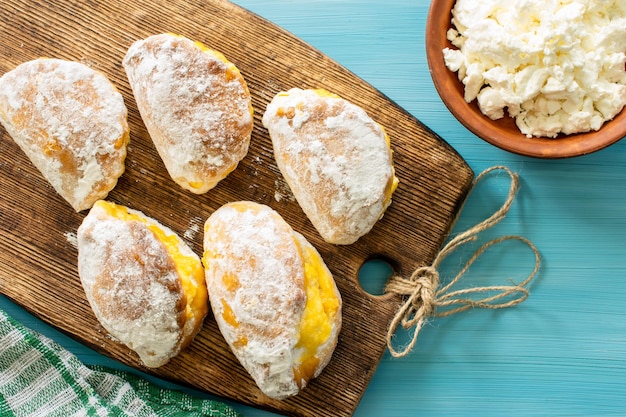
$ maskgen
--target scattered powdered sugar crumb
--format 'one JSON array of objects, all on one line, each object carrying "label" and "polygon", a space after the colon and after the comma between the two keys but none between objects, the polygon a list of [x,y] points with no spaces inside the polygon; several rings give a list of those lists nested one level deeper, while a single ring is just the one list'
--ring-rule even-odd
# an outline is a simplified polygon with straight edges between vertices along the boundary
[{"label": "scattered powdered sugar crumb", "polygon": [[188,229],[184,232],[184,238],[188,240],[193,240],[200,231],[201,230],[202,222],[202,218],[197,216],[193,218],[190,221]]},{"label": "scattered powdered sugar crumb", "polygon": [[78,247],[78,245],[77,236],[75,232],[65,232],[64,235],[68,243],[70,243],[73,247],[77,249]]},{"label": "scattered powdered sugar crumb", "polygon": [[295,201],[295,197],[292,192],[288,184],[284,181],[280,180],[275,180],[275,192],[274,197],[277,202],[280,202],[284,200],[291,202]]}]

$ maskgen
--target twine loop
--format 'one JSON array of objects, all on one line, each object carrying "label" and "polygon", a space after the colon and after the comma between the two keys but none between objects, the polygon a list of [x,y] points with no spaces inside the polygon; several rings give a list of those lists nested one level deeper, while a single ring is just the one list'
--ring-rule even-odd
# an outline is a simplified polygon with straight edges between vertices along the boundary
[{"label": "twine loop", "polygon": [[[387,345],[392,357],[402,357],[408,354],[415,345],[420,331],[429,318],[449,316],[473,308],[497,309],[511,307],[525,301],[529,295],[528,285],[537,273],[540,266],[540,254],[534,244],[524,237],[511,235],[499,237],[484,244],[475,252],[451,281],[441,288],[438,267],[445,258],[463,245],[477,240],[479,233],[492,227],[501,221],[509,211],[519,187],[519,177],[504,166],[495,166],[485,170],[474,180],[470,189],[470,193],[487,174],[499,170],[506,172],[511,179],[511,186],[506,200],[500,208],[488,218],[452,238],[437,254],[431,265],[421,266],[415,269],[409,278],[394,275],[385,287],[386,292],[406,297],[389,326],[387,337]],[[535,263],[533,271],[520,283],[511,282],[510,285],[499,285],[451,290],[477,259],[488,249],[507,240],[517,240],[527,245],[535,255]],[[399,325],[406,329],[414,328],[411,340],[403,349],[396,350],[392,343],[392,339]],[[468,298],[473,294],[483,294],[483,299]]]}]

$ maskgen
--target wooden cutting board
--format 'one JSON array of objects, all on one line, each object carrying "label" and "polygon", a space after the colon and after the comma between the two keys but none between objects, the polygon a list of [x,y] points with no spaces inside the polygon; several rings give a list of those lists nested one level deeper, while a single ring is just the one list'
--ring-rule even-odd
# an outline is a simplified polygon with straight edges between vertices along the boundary
[{"label": "wooden cutting board", "polygon": [[[344,299],[344,323],[337,349],[329,366],[300,395],[281,402],[264,397],[228,349],[211,315],[193,344],[163,368],[147,372],[227,398],[283,414],[302,416],[345,416],[353,414],[386,348],[385,336],[390,320],[402,300],[389,295],[375,297],[364,292],[359,286],[358,271],[366,260],[379,257],[389,260],[397,273],[408,276],[415,267],[430,262],[438,252],[474,176],[470,168],[449,145],[385,96],[317,50],[264,19],[226,1],[174,0],[145,2],[124,0],[0,0],[0,75],[23,62],[42,56],[80,61],[105,73],[123,94],[128,108],[131,137],[125,173],[108,198],[154,217],[183,236],[199,255],[202,250],[202,226],[207,217],[225,202],[250,199],[273,207],[298,231],[304,234],[319,250],[333,274]],[[260,122],[265,106],[277,92],[293,87],[323,87],[361,106],[386,128],[390,136],[400,185],[385,216],[370,233],[351,246],[334,246],[323,242],[292,197],[275,164],[268,134]],[[170,180],[140,118],[120,61],[133,41],[160,32],[174,32],[202,42],[224,53],[242,71],[251,91],[256,114],[250,151],[236,171],[209,193],[199,196],[184,191]],[[31,313],[97,351],[142,370],[136,355],[110,338],[98,324],[84,296],[77,273],[77,251],[72,240],[86,212],[77,213],[50,187],[1,126],[0,131],[0,291]]]}]

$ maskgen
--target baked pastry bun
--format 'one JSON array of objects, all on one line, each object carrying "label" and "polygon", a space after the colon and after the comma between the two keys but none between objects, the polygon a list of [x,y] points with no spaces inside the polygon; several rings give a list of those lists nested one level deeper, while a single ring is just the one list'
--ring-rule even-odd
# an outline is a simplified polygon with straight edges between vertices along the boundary
[{"label": "baked pastry bun", "polygon": [[374,225],[383,215],[390,203],[392,194],[399,183],[395,176],[389,139],[383,128],[370,118],[363,109],[325,90],[304,90],[295,88],[285,92],[278,93],[268,105],[263,118],[263,125],[269,130],[278,167],[302,209],[325,241],[335,244],[351,244],[370,231]]},{"label": "baked pastry bun", "polygon": [[127,121],[127,110],[122,96],[103,74],[77,62],[54,59],[42,58],[26,62],[0,77],[0,121],[9,134],[56,191],[77,211],[90,208],[94,202],[107,196],[117,183],[125,168],[126,148],[129,141],[129,129]]},{"label": "baked pastry bun", "polygon": [[158,34],[136,42],[129,48],[123,62],[140,114],[160,156],[173,180],[186,190],[199,194],[207,192],[230,173],[247,154],[253,125],[253,114],[250,95],[247,85],[239,70],[220,53],[212,50],[197,42],[172,34]]},{"label": "baked pastry bun", "polygon": [[107,332],[136,352],[146,367],[154,368],[164,365],[190,343],[198,332],[208,311],[208,297],[200,258],[171,230],[139,212],[110,202],[97,201],[77,231],[78,251],[78,271],[86,296],[96,317]]},{"label": "baked pastry bun", "polygon": [[297,394],[312,378],[317,377],[329,361],[335,348],[341,325],[341,298],[331,274],[318,252],[303,236],[293,230],[278,213],[266,206],[256,203],[243,201],[226,204],[213,213],[205,223],[203,260],[210,301],[215,318],[224,337],[237,358],[252,377],[263,393],[272,398],[281,399]]}]

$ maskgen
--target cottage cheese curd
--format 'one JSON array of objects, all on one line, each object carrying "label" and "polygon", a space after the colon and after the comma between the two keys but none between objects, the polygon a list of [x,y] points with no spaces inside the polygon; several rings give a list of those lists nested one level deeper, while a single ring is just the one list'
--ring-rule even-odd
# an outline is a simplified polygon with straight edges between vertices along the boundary
[{"label": "cottage cheese curd", "polygon": [[464,98],[468,103],[476,99],[483,114],[495,120],[504,117],[505,112],[514,119],[520,131],[529,137],[556,137],[559,133],[568,134],[598,130],[604,122],[613,119],[626,104],[626,0],[457,0],[452,12],[454,28],[449,29],[447,37],[457,49],[446,48],[443,52],[446,66],[457,74],[465,87]]}]

